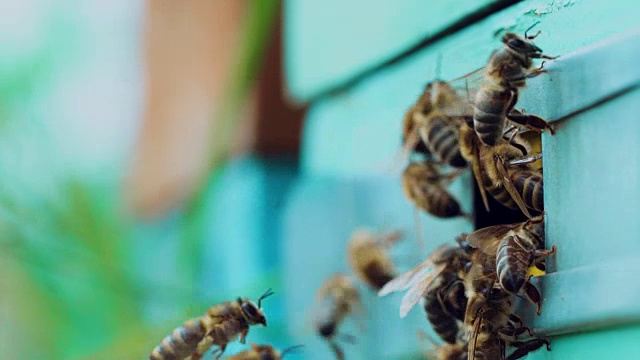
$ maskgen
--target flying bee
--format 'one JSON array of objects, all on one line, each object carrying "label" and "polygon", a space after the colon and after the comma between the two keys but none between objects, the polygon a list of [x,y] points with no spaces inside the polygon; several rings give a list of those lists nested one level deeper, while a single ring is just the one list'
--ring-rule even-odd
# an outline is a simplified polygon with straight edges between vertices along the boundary
[{"label": "flying bee", "polygon": [[344,353],[340,346],[336,342],[338,336],[350,342],[356,341],[352,336],[344,334],[338,333],[338,329],[347,316],[362,308],[360,293],[355,285],[350,278],[343,274],[338,273],[324,283],[318,291],[317,296],[320,305],[316,308],[315,327],[318,335],[327,341],[335,355],[337,360],[344,360]]},{"label": "flying bee", "polygon": [[475,96],[474,103],[473,127],[479,138],[483,143],[492,146],[501,138],[507,120],[531,128],[541,130],[548,130],[554,135],[552,127],[543,119],[534,115],[528,115],[513,109],[517,102],[519,89],[525,86],[526,79],[534,77],[547,71],[543,69],[544,61],[539,68],[533,68],[533,59],[556,59],[543,54],[541,49],[532,42],[540,32],[533,35],[527,34],[537,23],[525,31],[524,38],[516,34],[508,32],[502,37],[503,48],[493,52],[488,64],[484,70],[484,80],[483,84]]},{"label": "flying bee", "polygon": [[[521,223],[505,225],[490,226],[470,233],[467,237],[469,245],[479,249],[481,253],[486,255],[487,263],[490,268],[495,261],[494,270],[501,288],[512,294],[518,294],[522,291],[524,296],[530,301],[536,305],[538,316],[541,310],[541,296],[537,288],[528,281],[527,272],[532,265],[541,264],[546,257],[555,253],[556,249],[555,244],[550,251],[545,249],[544,219],[542,215]],[[484,269],[484,273],[492,271]]]},{"label": "flying bee", "polygon": [[[400,317],[404,318],[417,303],[431,292],[441,293],[442,289],[449,290],[451,286],[456,287],[455,280],[451,283],[452,279],[460,279],[465,271],[469,258],[469,249],[464,241],[464,235],[457,239],[459,245],[445,244],[440,246],[424,261],[414,268],[400,275],[389,282],[379,291],[378,296],[385,296],[393,292],[407,291],[401,301],[400,312]],[[457,291],[444,291],[445,295],[456,294],[452,297],[442,296],[437,300],[445,303],[450,300],[452,303],[444,305],[449,309],[455,309],[460,307]],[[450,273],[456,275],[450,277]],[[451,310],[454,314],[457,310]]]},{"label": "flying bee", "polygon": [[348,244],[347,256],[349,264],[359,279],[377,291],[395,276],[395,267],[387,252],[388,247],[392,245],[402,237],[402,232],[394,232],[380,236],[363,229],[354,232]]},{"label": "flying bee", "polygon": [[251,349],[241,352],[232,356],[227,357],[226,359],[231,360],[280,360],[284,358],[288,354],[293,352],[302,347],[302,345],[298,345],[289,347],[285,349],[281,352],[269,345],[261,345],[251,344]]},{"label": "flying bee", "polygon": [[274,295],[270,288],[258,299],[257,304],[247,298],[238,297],[236,301],[229,301],[210,307],[203,316],[189,320],[180,327],[176,328],[171,334],[164,338],[160,344],[154,348],[150,355],[150,360],[184,359],[190,357],[190,359],[200,359],[207,350],[214,345],[218,346],[216,360],[222,356],[228,343],[240,336],[240,342],[244,344],[250,326],[260,324],[267,326],[266,318],[261,307],[261,301],[269,296]]},{"label": "flying bee", "polygon": [[[468,101],[458,94],[457,90],[448,83],[438,80],[434,80],[428,84],[416,102],[406,114],[403,123],[403,143],[411,149],[430,154],[438,161],[456,168],[464,168],[467,164],[460,152],[458,129],[463,120],[459,115],[473,112],[473,110]],[[414,148],[413,143],[417,143]]]},{"label": "flying bee", "polygon": [[445,175],[441,174],[437,166],[431,161],[424,161],[420,162],[411,162],[402,174],[402,187],[405,195],[415,206],[432,215],[441,218],[448,218],[460,216],[470,217],[470,215],[463,212],[458,201],[449,193],[445,187],[450,181],[459,174],[455,173]]}]

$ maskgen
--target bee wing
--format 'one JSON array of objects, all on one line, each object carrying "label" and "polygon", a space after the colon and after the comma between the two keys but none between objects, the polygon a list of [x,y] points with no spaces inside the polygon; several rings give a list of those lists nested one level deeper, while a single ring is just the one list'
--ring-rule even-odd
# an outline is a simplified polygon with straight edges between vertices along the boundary
[{"label": "bee wing", "polygon": [[484,73],[486,67],[482,67],[460,77],[453,79],[449,83],[457,92],[465,106],[463,107],[464,111],[462,112],[448,114],[454,116],[458,116],[473,115],[473,107],[476,95],[485,81]]},{"label": "bee wing", "polygon": [[421,281],[414,284],[404,296],[401,301],[400,312],[400,317],[402,318],[406,317],[409,312],[418,302],[425,294],[428,288],[435,278],[436,279],[444,270],[447,264],[443,264],[437,268],[439,269],[433,271],[425,276]]},{"label": "bee wing", "polygon": [[406,290],[410,288],[422,279],[426,278],[432,270],[433,264],[432,260],[429,258],[414,268],[396,277],[383,286],[378,293],[379,297],[385,296],[393,292],[397,292]]},{"label": "bee wing", "polygon": [[468,355],[467,356],[469,360],[475,360],[476,346],[478,336],[482,320],[482,319],[481,315],[475,319],[473,328],[471,333],[469,337],[468,351]]},{"label": "bee wing", "polygon": [[504,188],[508,191],[514,201],[525,215],[529,218],[533,218],[529,211],[525,203],[520,194],[517,190],[513,184],[510,179],[506,168],[504,164],[500,159],[496,159],[495,164],[498,174],[501,176]]},{"label": "bee wing", "polygon": [[512,225],[496,225],[474,231],[468,235],[466,239],[469,244],[473,247],[481,249],[486,254],[495,256],[498,246],[503,237],[512,229]]},{"label": "bee wing", "polygon": [[[487,196],[486,191],[483,185],[480,164],[479,152],[478,151],[477,146],[474,146],[473,156],[471,164],[473,174],[477,184],[484,205],[487,212],[490,212],[488,200]],[[477,137],[474,142],[478,141]],[[475,133],[472,136],[476,137]]]},{"label": "bee wing", "polygon": [[448,82],[453,87],[458,89],[473,88],[479,88],[484,80],[484,75],[486,67],[487,66],[483,66],[472,71],[466,74],[459,77],[453,79]]}]

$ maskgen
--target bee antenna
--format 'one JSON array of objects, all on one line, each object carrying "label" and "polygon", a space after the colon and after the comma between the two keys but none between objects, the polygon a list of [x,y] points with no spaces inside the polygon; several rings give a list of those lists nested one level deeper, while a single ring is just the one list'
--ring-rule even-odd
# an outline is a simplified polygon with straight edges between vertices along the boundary
[{"label": "bee antenna", "polygon": [[261,301],[266,298],[274,294],[274,293],[270,287],[263,295],[262,294],[258,300],[258,308],[261,308]]},{"label": "bee antenna", "polygon": [[536,22],[527,29],[524,34],[525,38],[530,39],[532,39],[532,37],[529,37],[528,32],[532,29],[541,22],[539,21],[537,22]]},{"label": "bee antenna", "polygon": [[284,358],[286,354],[292,353],[301,348],[305,346],[302,344],[298,344],[300,345],[291,346],[285,349],[281,352],[281,358]]}]

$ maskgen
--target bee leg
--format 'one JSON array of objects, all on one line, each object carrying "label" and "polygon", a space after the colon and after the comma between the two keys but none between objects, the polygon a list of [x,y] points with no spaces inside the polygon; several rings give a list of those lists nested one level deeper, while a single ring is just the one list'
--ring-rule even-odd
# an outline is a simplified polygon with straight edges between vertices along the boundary
[{"label": "bee leg", "polygon": [[225,351],[227,344],[223,344],[222,346],[221,344],[217,350],[212,353],[214,354],[218,353],[217,354],[215,359],[218,360],[220,359]]},{"label": "bee leg", "polygon": [[513,353],[506,358],[508,360],[516,360],[522,358],[532,352],[539,349],[544,345],[546,345],[547,351],[551,351],[550,345],[548,340],[542,338],[533,339],[525,342],[512,342],[509,344],[517,348]]},{"label": "bee leg", "polygon": [[522,289],[526,299],[537,306],[536,314],[539,315],[541,314],[541,296],[539,291],[534,285],[529,282],[531,275],[523,285]]},{"label": "bee leg", "polygon": [[542,249],[536,250],[533,251],[534,259],[535,257],[536,261],[544,257],[550,256],[556,253],[557,248],[556,245],[553,245],[551,249],[551,250]]},{"label": "bee leg", "polygon": [[535,115],[528,114],[524,114],[517,110],[514,109],[508,113],[507,118],[511,121],[524,126],[531,129],[540,131],[547,130],[553,135],[555,135],[555,131],[551,125],[545,120]]},{"label": "bee leg", "polygon": [[534,335],[532,331],[529,327],[525,326],[513,327],[509,326],[505,326],[505,327],[500,330],[499,329],[499,334],[506,338],[506,340],[515,340],[524,333],[527,332],[530,337],[533,337]]},{"label": "bee leg", "polygon": [[337,360],[344,360],[344,353],[342,349],[333,341],[330,341],[329,344],[335,355]]},{"label": "bee leg", "polygon": [[521,165],[534,162],[537,161],[542,158],[542,154],[538,154],[538,155],[520,159],[511,160],[507,162],[507,165],[511,166],[516,165]]},{"label": "bee leg", "polygon": [[518,326],[522,326],[523,324],[523,322],[520,317],[515,314],[510,314],[508,320],[510,324]]},{"label": "bee leg", "polygon": [[246,337],[248,333],[249,329],[248,326],[247,328],[241,331],[240,336],[239,342],[242,344],[245,344],[246,342]]}]

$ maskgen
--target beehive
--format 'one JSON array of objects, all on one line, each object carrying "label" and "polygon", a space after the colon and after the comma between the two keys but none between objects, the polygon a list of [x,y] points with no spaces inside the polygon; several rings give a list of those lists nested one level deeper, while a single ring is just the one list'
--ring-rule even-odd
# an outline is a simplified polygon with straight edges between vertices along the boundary
[{"label": "beehive", "polygon": [[[526,314],[535,331],[552,339],[552,352],[539,351],[527,358],[564,359],[604,359],[633,358],[640,349],[640,282],[636,281],[640,271],[640,124],[637,120],[640,112],[640,69],[637,65],[640,52],[640,7],[633,1],[602,2],[594,0],[540,1],[399,1],[307,2],[292,0],[285,2],[286,51],[288,90],[294,99],[311,102],[304,133],[302,175],[289,201],[285,222],[285,265],[289,318],[293,328],[302,329],[316,288],[327,274],[346,269],[344,249],[352,228],[359,226],[378,228],[399,227],[409,231],[409,241],[395,253],[405,269],[413,265],[411,257],[416,254],[413,211],[402,195],[398,177],[387,170],[399,146],[402,115],[428,81],[435,77],[437,58],[442,58],[440,78],[452,79],[484,66],[492,50],[501,46],[495,32],[508,30],[521,33],[536,21],[542,32],[535,42],[548,54],[562,57],[548,64],[549,74],[529,81],[517,105],[555,122],[556,136],[543,135],[543,146],[547,243],[558,245],[558,253],[541,285],[544,297],[543,312],[540,318]],[[398,297],[379,299],[369,292],[365,300],[370,309],[365,332],[356,346],[346,346],[348,359],[406,359],[418,352],[414,330],[428,326],[421,311],[415,308],[408,319],[398,319]],[[474,225],[464,219],[442,220],[423,216],[422,225],[429,251],[461,232],[472,230]],[[328,349],[308,331],[300,331],[298,341],[309,345],[305,358],[327,359]],[[451,189],[468,211],[473,207],[470,177],[458,178]]]}]

